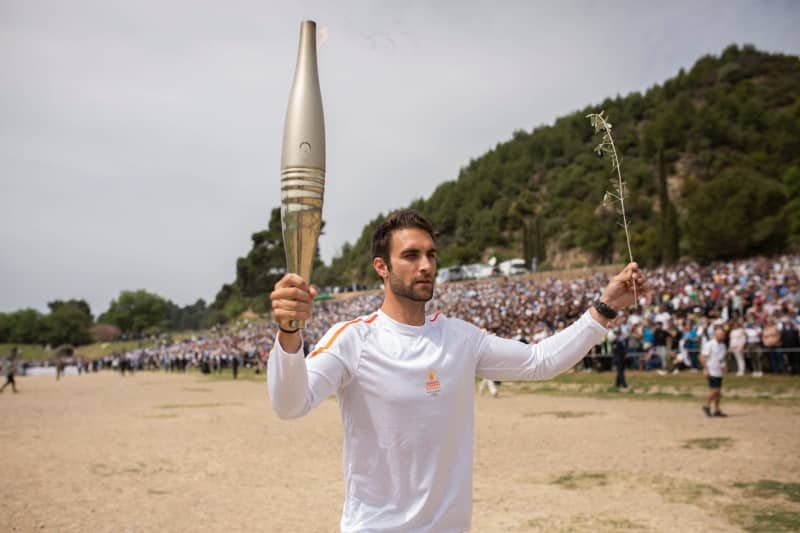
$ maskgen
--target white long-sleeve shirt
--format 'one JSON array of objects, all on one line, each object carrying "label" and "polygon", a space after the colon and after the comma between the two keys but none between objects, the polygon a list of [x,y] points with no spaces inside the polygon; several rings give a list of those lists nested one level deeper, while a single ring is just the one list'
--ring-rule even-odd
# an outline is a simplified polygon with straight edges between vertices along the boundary
[{"label": "white long-sleeve shirt", "polygon": [[333,326],[317,345],[317,349],[304,359],[302,349],[295,353],[286,353],[277,341],[268,362],[268,384],[272,407],[281,418],[299,418],[332,394],[337,394],[344,430],[345,501],[340,525],[342,531],[416,531],[459,532],[470,529],[472,506],[473,418],[475,377],[497,380],[535,380],[551,378],[575,365],[607,332],[587,312],[569,327],[533,346],[497,337],[463,321],[435,314],[421,326],[404,325],[379,312]]}]

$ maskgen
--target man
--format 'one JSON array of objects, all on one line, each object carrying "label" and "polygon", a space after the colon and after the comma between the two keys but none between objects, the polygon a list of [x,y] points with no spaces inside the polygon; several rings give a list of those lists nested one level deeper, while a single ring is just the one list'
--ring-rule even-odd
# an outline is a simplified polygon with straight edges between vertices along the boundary
[{"label": "man", "polygon": [[230,357],[231,357],[231,365],[232,369],[233,379],[237,379],[238,377],[239,359],[238,353],[232,353]]},{"label": "man", "polygon": [[747,318],[744,327],[746,338],[746,342],[745,349],[746,351],[745,358],[751,361],[752,375],[759,378],[763,376],[760,338],[761,340],[761,329],[751,313],[746,313]]},{"label": "man", "polygon": [[565,330],[532,346],[501,338],[463,321],[436,314],[426,318],[425,303],[432,298],[437,265],[434,234],[431,224],[414,210],[400,210],[389,217],[375,231],[372,242],[373,267],[384,283],[384,302],[378,311],[332,327],[306,360],[303,355],[300,331],[288,328],[289,320],[309,320],[316,289],[294,274],[287,274],[277,283],[270,299],[280,329],[269,362],[268,383],[272,407],[281,418],[299,418],[334,392],[338,398],[344,430],[345,499],[340,527],[342,531],[466,531],[470,527],[472,504],[472,462],[474,387],[476,377],[494,380],[547,379],[569,369],[603,338],[611,321],[598,308],[611,318],[617,310],[633,302],[633,282],[642,293],[645,283],[634,262],[611,280],[596,305]]},{"label": "man", "polygon": [[13,347],[9,355],[4,363],[4,373],[6,377],[6,382],[0,389],[0,393],[10,384],[14,393],[18,393],[16,386],[14,377],[16,368],[17,347]]},{"label": "man", "polygon": [[[721,389],[726,356],[725,333],[723,326],[719,325],[714,328],[714,337],[704,344],[701,356],[701,361],[704,367],[704,374],[708,379],[710,391],[707,404],[702,407],[704,413],[708,416],[724,417],[728,416],[720,410]],[[714,410],[712,414],[712,406]]]},{"label": "man", "polygon": [[770,366],[771,372],[775,374],[783,374],[783,352],[780,351],[781,345],[781,333],[775,321],[772,317],[768,317],[762,332],[762,343],[766,350]]},{"label": "man", "polygon": [[57,355],[56,358],[56,376],[58,381],[63,374],[64,376],[65,368],[65,364],[61,355]]},{"label": "man", "polygon": [[663,322],[656,320],[653,332],[653,348],[652,363],[648,364],[648,368],[665,369],[667,368],[667,343],[669,339],[669,333],[667,330],[666,326]]},{"label": "man", "polygon": [[612,361],[613,365],[616,369],[615,387],[620,388],[628,388],[628,387],[625,377],[626,355],[627,351],[626,344],[626,340],[618,329],[609,331],[608,335],[612,343],[612,351],[613,357]]},{"label": "man", "polygon": [[791,368],[791,374],[796,375],[800,373],[800,333],[797,327],[793,322],[789,314],[785,314],[783,318],[781,334],[782,338],[782,347],[787,351]]},{"label": "man", "polygon": [[737,376],[744,376],[746,369],[744,353],[747,337],[741,321],[738,317],[734,322],[733,328],[730,333],[729,338],[730,350],[733,354],[737,367]]}]

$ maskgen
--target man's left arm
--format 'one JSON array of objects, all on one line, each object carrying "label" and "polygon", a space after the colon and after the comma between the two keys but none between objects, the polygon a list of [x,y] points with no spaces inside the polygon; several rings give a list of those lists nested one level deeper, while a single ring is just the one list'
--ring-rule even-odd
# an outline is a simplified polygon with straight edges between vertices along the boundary
[{"label": "man's left arm", "polygon": [[[480,339],[476,372],[477,376],[492,379],[512,379],[535,380],[549,379],[565,371],[575,365],[592,347],[601,342],[613,320],[602,314],[593,306],[569,327],[535,345],[528,345],[484,333]],[[613,277],[603,292],[600,302],[613,310],[622,309],[634,301],[634,285],[638,294],[646,290],[644,279],[635,263],[631,263],[621,272]]]}]

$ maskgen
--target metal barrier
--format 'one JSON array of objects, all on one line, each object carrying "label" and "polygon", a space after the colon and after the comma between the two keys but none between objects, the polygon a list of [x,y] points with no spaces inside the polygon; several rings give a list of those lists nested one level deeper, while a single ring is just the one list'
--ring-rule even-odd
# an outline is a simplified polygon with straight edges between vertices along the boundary
[{"label": "metal barrier", "polygon": [[[751,370],[760,371],[771,373],[771,365],[763,365],[770,360],[761,359],[772,352],[781,355],[783,366],[781,374],[789,374],[796,375],[800,374],[800,356],[795,361],[797,368],[792,367],[792,358],[786,355],[800,354],[800,348],[776,348],[772,349],[765,347],[752,345],[741,351]],[[597,354],[592,352],[587,354],[577,366],[585,365],[588,359],[592,362],[591,368],[600,371],[613,370],[613,362],[614,354],[608,352]],[[639,362],[648,360],[655,354],[651,351],[632,351],[625,354],[626,369],[636,370],[640,368]],[[662,370],[672,370],[676,352],[668,349],[663,362]],[[734,352],[728,350],[726,354],[726,367],[735,369],[736,364]],[[698,360],[698,368],[700,368],[699,362],[700,350],[690,352],[690,359],[693,352]],[[758,365],[754,365],[752,357],[755,353],[759,355]],[[757,366],[761,368],[753,368]]]}]

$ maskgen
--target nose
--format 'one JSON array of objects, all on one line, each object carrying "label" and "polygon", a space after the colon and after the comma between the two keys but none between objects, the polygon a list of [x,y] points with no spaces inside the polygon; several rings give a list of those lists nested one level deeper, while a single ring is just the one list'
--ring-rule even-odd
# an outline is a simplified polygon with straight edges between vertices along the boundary
[{"label": "nose", "polygon": [[435,267],[435,260],[427,256],[423,256],[420,264],[420,268],[421,272],[426,273],[430,273]]}]

